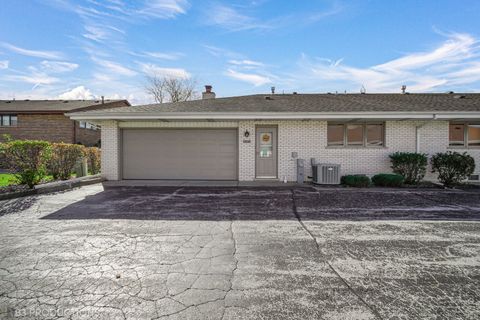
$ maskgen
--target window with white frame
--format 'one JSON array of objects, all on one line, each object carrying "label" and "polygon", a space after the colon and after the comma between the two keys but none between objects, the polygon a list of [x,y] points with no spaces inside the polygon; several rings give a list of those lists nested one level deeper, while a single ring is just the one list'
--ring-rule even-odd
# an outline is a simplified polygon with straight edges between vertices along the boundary
[{"label": "window with white frame", "polygon": [[17,126],[18,120],[17,115],[0,115],[0,126],[3,127],[13,126]]},{"label": "window with white frame", "polygon": [[385,134],[384,123],[378,122],[341,123],[331,123],[329,122],[327,126],[327,142],[328,146],[345,147],[381,147],[385,145]]},{"label": "window with white frame", "polygon": [[464,122],[460,123],[452,122],[449,125],[449,145],[453,147],[480,147],[480,122],[477,123],[473,122]]},{"label": "window with white frame", "polygon": [[96,125],[85,121],[79,121],[79,127],[81,128],[93,130],[97,130],[100,128]]}]

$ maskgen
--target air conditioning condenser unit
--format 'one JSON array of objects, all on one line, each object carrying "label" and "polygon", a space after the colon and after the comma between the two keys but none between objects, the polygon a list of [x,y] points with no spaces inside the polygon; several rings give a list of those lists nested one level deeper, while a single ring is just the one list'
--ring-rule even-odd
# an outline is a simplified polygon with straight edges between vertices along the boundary
[{"label": "air conditioning condenser unit", "polygon": [[316,184],[333,185],[340,184],[341,173],[340,172],[341,166],[338,164],[332,164],[316,163],[312,164],[313,178],[313,183]]}]

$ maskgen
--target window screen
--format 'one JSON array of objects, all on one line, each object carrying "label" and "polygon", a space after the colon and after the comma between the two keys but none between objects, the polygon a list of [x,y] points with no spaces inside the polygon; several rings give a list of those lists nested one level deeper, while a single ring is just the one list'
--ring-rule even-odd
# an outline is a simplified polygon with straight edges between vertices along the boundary
[{"label": "window screen", "polygon": [[364,140],[363,133],[363,125],[352,124],[348,124],[347,127],[347,144],[350,145],[363,145],[363,138]]},{"label": "window screen", "polygon": [[381,124],[368,124],[366,125],[367,137],[367,146],[383,146],[384,135],[383,130],[383,125]]},{"label": "window screen", "polygon": [[463,124],[450,124],[449,129],[449,145],[454,146],[463,146],[465,142],[465,136],[464,138],[465,132],[465,125]]},{"label": "window screen", "polygon": [[2,117],[2,121],[1,125],[4,126],[10,126],[10,116],[8,115],[3,115]]},{"label": "window screen", "polygon": [[480,124],[469,124],[468,127],[468,145],[471,146],[480,146]]},{"label": "window screen", "polygon": [[333,146],[343,146],[344,144],[344,125],[342,124],[329,124],[328,126],[327,133],[327,137],[328,145]]}]

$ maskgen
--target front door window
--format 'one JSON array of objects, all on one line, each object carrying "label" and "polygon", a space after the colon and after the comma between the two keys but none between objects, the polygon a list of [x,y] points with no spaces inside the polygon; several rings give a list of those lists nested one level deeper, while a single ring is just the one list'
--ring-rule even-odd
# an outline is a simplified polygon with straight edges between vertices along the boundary
[{"label": "front door window", "polygon": [[262,133],[260,139],[260,157],[263,158],[269,158],[273,156],[273,154],[272,133],[268,132],[269,133]]},{"label": "front door window", "polygon": [[277,127],[257,127],[256,130],[256,178],[277,178]]}]

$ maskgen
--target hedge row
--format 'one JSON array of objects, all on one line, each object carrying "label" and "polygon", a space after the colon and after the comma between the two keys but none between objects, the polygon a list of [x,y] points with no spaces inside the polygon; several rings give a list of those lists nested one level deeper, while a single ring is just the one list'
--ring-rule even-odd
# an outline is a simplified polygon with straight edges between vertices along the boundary
[{"label": "hedge row", "polygon": [[[372,182],[375,186],[390,187],[398,187],[404,184],[413,185],[417,184],[424,178],[427,169],[428,159],[426,154],[401,152],[396,152],[390,156],[393,174],[377,174],[371,179],[365,175],[347,175],[342,177],[341,182],[344,185],[354,187],[368,187]],[[468,178],[475,171],[475,162],[473,158],[466,153],[461,153],[449,151],[445,153],[438,153],[432,156],[430,163],[432,169],[432,173],[438,173],[438,179],[445,187],[451,187],[460,183]]]},{"label": "hedge row", "polygon": [[46,175],[51,174],[54,179],[66,180],[70,178],[75,166],[80,159],[87,157],[91,173],[95,174],[100,172],[100,149],[93,147],[88,148],[80,145],[61,143],[50,143],[45,141],[33,140],[12,140],[0,144],[0,153],[6,167],[14,173],[19,183],[27,185],[31,188],[42,181]]}]

